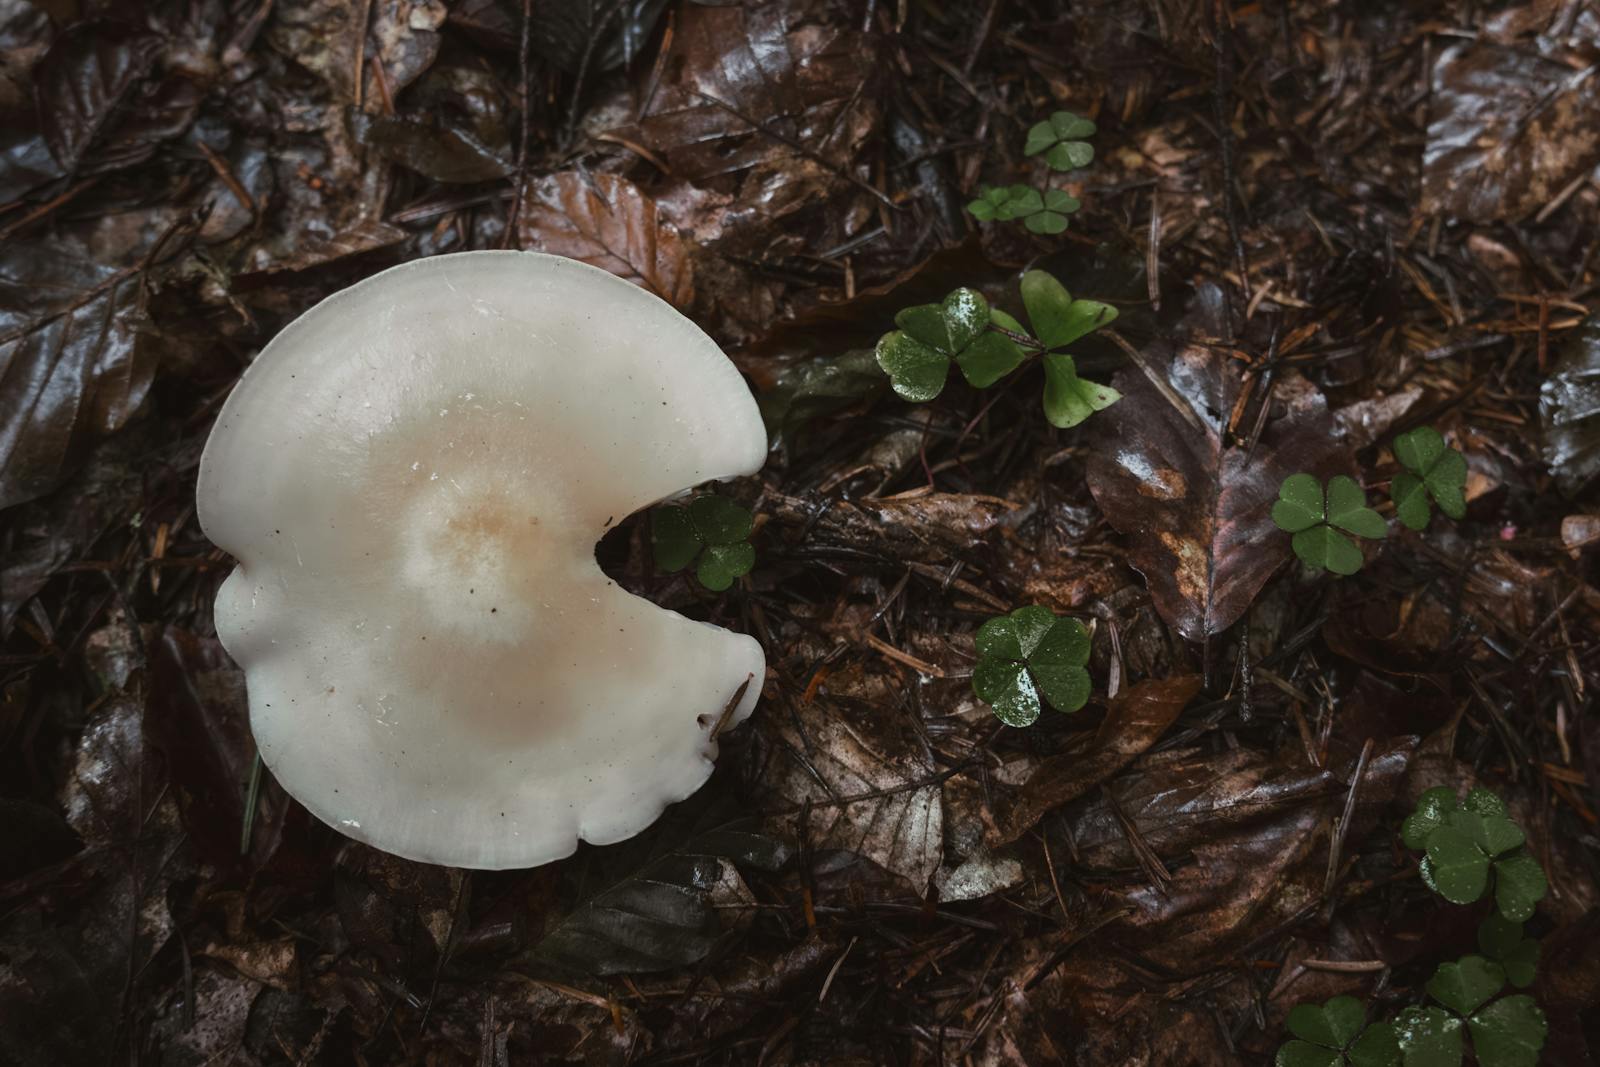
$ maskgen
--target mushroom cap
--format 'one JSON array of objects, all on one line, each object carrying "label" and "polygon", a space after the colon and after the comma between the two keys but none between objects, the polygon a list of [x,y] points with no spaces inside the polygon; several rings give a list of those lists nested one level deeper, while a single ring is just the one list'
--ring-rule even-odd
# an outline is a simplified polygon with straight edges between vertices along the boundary
[{"label": "mushroom cap", "polygon": [[253,731],[263,759],[283,786],[319,818],[353,838],[413,860],[489,869],[537,865],[572,853],[579,838],[601,845],[632,836],[706,780],[716,751],[715,729],[747,717],[761,688],[765,656],[755,639],[687,618],[625,592],[600,571],[593,548],[608,527],[634,511],[703,482],[756,472],[767,442],[754,399],[733,364],[697,326],[655,296],[604,271],[570,259],[534,253],[484,251],[436,256],[392,268],[329,297],[286,327],[257,357],[223,407],[201,460],[196,504],[204,532],[239,561],[214,606],[218,636],[246,673]]}]

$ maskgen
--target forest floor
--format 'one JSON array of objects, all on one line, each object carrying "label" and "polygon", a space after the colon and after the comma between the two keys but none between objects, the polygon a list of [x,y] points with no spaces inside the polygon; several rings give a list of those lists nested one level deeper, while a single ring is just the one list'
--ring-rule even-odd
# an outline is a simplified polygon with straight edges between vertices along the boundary
[{"label": "forest floor", "polygon": [[[1542,1063],[1592,1065],[1600,1055],[1600,751],[1596,474],[1600,474],[1600,6],[1591,0],[1508,3],[1146,0],[778,0],[740,5],[660,0],[4,0],[0,5],[0,1064],[33,1065],[1222,1064],[1269,1062],[1294,1005],[1350,993],[1379,1018],[1423,1003],[1437,965],[1471,952],[1490,904],[1452,906],[1428,889],[1399,826],[1426,788],[1485,786],[1502,796],[1550,885],[1526,931],[1544,946],[1532,992],[1549,1023]],[[747,376],[776,435],[766,470],[725,489],[757,514],[755,571],[724,595],[653,570],[647,523],[633,516],[599,547],[607,573],[657,603],[758,637],[770,666],[755,716],[725,737],[712,783],[635,840],[527,871],[467,872],[393,859],[318,824],[266,777],[255,793],[243,679],[215,638],[210,604],[232,565],[196,525],[195,469],[217,408],[252,357],[289,320],[352,281],[417,257],[483,247],[540,249],[601,264],[670,300],[714,336]],[[897,399],[869,355],[899,311],[969,285],[1018,316],[1017,277],[1031,267],[1117,309],[1118,321],[1075,347],[1079,371],[1124,397],[1072,430],[1045,421],[1037,363],[980,392],[958,379],[927,405]],[[1338,579],[1303,568],[1267,512],[1287,474],[1351,475],[1386,503],[1397,434],[1432,425],[1466,458],[1466,513],[1367,543],[1361,573]],[[988,618],[1033,603],[1093,625],[1089,706],[1013,729],[973,696],[974,632]],[[966,213],[982,186],[1052,181],[1083,204],[1057,236]],[[1061,108],[1095,121],[1093,163],[1058,175],[1022,152],[1030,127]]]}]

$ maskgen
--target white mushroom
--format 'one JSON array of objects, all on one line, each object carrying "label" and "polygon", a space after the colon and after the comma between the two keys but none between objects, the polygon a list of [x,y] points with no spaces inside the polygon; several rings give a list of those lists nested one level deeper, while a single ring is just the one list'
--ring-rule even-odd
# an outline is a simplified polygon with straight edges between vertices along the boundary
[{"label": "white mushroom", "polygon": [[382,850],[429,862],[490,869],[539,864],[570,854],[579,838],[601,845],[634,835],[707,779],[716,748],[713,730],[748,716],[760,690],[765,657],[754,639],[686,618],[622,591],[598,569],[593,546],[610,525],[642,507],[703,482],[755,472],[767,443],[755,403],[735,367],[701,330],[654,295],[584,263],[530,252],[474,252],[430,258],[393,268],[330,297],[292,323],[262,351],[224,406],[201,459],[197,510],[205,532],[239,561],[215,603],[217,633],[247,674],[252,727],[263,759],[286,789],[323,821]]}]

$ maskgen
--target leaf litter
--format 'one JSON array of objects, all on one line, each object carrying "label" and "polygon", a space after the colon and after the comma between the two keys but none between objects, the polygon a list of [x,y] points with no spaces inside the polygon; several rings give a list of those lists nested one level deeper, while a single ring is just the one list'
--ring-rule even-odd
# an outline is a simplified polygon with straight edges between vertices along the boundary
[{"label": "leaf litter", "polygon": [[[0,1059],[21,1064],[941,1063],[1229,1064],[1269,1058],[1293,1006],[1346,995],[1423,1006],[1437,962],[1477,952],[1477,919],[1440,923],[1398,827],[1427,788],[1487,785],[1506,798],[1550,884],[1531,921],[1551,1063],[1593,1059],[1600,750],[1594,707],[1595,403],[1595,12],[1585,3],[1405,6],[1114,4],[577,3],[525,25],[518,0],[62,5],[18,0],[0,18],[0,527]],[[255,768],[239,676],[214,640],[209,605],[230,564],[199,535],[191,502],[200,447],[225,391],[274,332],[325,295],[388,265],[443,251],[529,247],[584,259],[672,300],[714,334],[754,384],[775,440],[767,470],[724,491],[757,515],[751,574],[717,597],[654,568],[646,520],[627,518],[598,553],[615,580],[678,611],[755,634],[771,664],[758,713],[728,736],[712,783],[637,839],[531,871],[451,872],[378,855],[316,824]],[[1011,322],[1029,317],[1014,294],[1035,269],[1116,317],[1070,345],[1073,390],[1106,381],[1122,399],[1058,429],[1038,409],[1051,367],[1024,367],[983,393],[956,374],[930,405],[902,404],[872,354],[899,312],[969,288]],[[981,624],[1033,604],[1084,625],[1090,693],[1082,710],[1007,728],[972,693]],[[1389,532],[1358,575],[1333,582],[1300,569],[1270,512],[1286,477],[1355,480]],[[975,220],[961,210],[990,189],[1033,188],[1056,165],[1058,202],[1079,205],[1063,234]],[[1430,425],[1467,468],[1400,444]]]}]

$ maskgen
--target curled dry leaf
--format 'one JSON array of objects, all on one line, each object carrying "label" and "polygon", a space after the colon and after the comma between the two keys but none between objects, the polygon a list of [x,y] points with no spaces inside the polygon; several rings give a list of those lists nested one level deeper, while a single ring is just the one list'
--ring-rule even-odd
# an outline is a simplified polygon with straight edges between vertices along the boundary
[{"label": "curled dry leaf", "polygon": [[155,358],[136,344],[136,322],[145,301],[138,269],[118,269],[82,258],[60,246],[10,244],[0,249],[0,509],[39,496],[53,488],[82,461],[91,442],[122,427],[138,410],[155,374]]},{"label": "curled dry leaf", "polygon": [[578,259],[614,273],[650,291],[678,307],[687,307],[693,299],[693,269],[686,245],[675,229],[662,219],[655,202],[630,181],[611,175],[569,171],[552,174],[529,184],[518,224],[522,248]]},{"label": "curled dry leaf", "polygon": [[1592,118],[1600,108],[1600,82],[1589,60],[1542,54],[1534,50],[1471,41],[1445,48],[1434,63],[1422,183],[1422,211],[1478,221],[1515,218],[1537,211],[1555,199],[1568,183],[1600,162],[1600,132]]},{"label": "curled dry leaf", "polygon": [[1091,491],[1110,523],[1128,538],[1130,562],[1144,575],[1159,613],[1186,638],[1195,642],[1226,629],[1244,613],[1259,590],[1290,554],[1289,539],[1276,530],[1270,512],[1282,481],[1298,471],[1323,477],[1355,471],[1333,428],[1333,419],[1320,392],[1302,377],[1280,374],[1261,436],[1254,449],[1226,438],[1225,424],[1243,387],[1239,363],[1220,351],[1194,344],[1174,348],[1161,344],[1143,357],[1171,389],[1169,397],[1136,368],[1119,371],[1113,384],[1124,396],[1115,417],[1093,422],[1087,472]]}]

